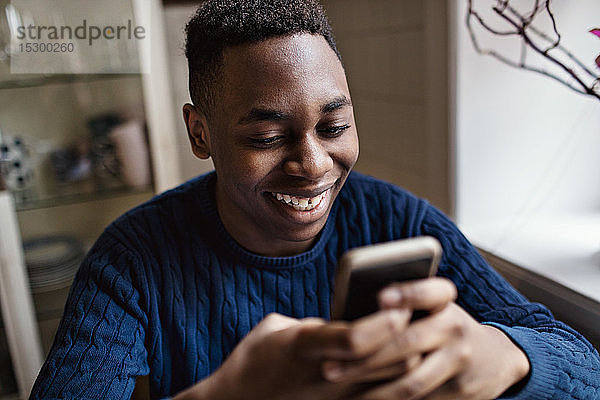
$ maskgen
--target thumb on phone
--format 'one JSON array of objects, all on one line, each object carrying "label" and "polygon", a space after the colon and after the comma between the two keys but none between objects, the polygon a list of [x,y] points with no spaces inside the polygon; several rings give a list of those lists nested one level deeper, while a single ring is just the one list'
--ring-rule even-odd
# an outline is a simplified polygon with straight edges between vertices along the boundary
[{"label": "thumb on phone", "polygon": [[394,283],[381,290],[378,295],[378,301],[381,309],[404,308],[415,310],[423,310],[433,312],[443,308],[457,299],[457,289],[453,282],[445,278],[433,277],[434,278],[423,279],[398,283]]}]

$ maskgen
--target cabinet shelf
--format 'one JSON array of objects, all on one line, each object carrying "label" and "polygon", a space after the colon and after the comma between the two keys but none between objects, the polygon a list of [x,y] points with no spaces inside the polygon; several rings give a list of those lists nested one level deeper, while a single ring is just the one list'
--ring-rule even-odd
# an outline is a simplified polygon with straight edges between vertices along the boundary
[{"label": "cabinet shelf", "polygon": [[15,207],[17,212],[56,207],[92,201],[102,200],[112,198],[153,192],[152,185],[138,187],[134,187],[123,185],[118,186],[97,188],[86,191],[73,191],[66,193],[57,194],[41,197],[32,196],[28,198],[19,193],[13,194],[15,198]]},{"label": "cabinet shelf", "polygon": [[20,88],[32,88],[58,84],[68,84],[80,82],[86,82],[86,83],[106,80],[110,80],[124,78],[130,78],[134,76],[138,76],[141,74],[135,73],[112,73],[109,72],[101,74],[44,74],[40,75],[34,74],[16,74],[17,78],[13,79],[5,79],[0,78],[0,90]]}]

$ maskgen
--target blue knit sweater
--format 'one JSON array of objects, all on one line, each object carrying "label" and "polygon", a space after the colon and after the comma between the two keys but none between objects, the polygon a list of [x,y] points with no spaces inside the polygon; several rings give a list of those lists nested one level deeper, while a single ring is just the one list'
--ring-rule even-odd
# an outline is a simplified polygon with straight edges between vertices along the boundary
[{"label": "blue knit sweater", "polygon": [[441,241],[444,251],[439,273],[455,282],[459,292],[458,303],[479,321],[499,327],[526,352],[531,364],[531,373],[526,384],[514,399],[600,399],[600,359],[597,352],[581,335],[554,319],[544,306],[530,303],[492,270],[451,222],[432,206],[396,187],[356,173],[351,174],[335,202],[327,222],[317,241],[309,251],[292,257],[270,258],[247,252],[228,234],[218,216],[214,199],[215,174],[209,173],[163,194],[125,214],[106,229],[84,261],[75,279],[55,341],[33,389],[31,398],[99,398],[122,399],[130,397],[137,376],[148,374],[152,398],[166,397],[190,386],[218,368],[242,337],[268,313],[277,312],[298,318],[311,316],[328,317],[334,272],[338,257],[349,248],[418,235],[433,235]]}]

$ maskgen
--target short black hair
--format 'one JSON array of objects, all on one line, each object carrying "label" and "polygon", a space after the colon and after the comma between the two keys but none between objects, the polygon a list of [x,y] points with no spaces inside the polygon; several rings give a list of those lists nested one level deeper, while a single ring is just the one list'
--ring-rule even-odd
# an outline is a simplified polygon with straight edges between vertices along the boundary
[{"label": "short black hair", "polygon": [[186,40],[185,53],[188,60],[190,96],[194,104],[209,117],[214,108],[214,93],[217,88],[224,49],[230,46],[260,42],[268,38],[291,35],[298,33],[308,33],[323,36],[341,61],[329,22],[322,6],[317,0],[208,0],[201,4],[186,26]]}]

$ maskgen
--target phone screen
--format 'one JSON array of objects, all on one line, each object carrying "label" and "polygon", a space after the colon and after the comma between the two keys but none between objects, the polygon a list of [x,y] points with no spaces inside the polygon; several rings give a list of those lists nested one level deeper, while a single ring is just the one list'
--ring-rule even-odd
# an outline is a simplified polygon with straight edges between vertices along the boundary
[{"label": "phone screen", "polygon": [[425,258],[399,262],[368,268],[353,269],[350,275],[345,307],[342,319],[347,321],[351,321],[378,311],[379,307],[377,300],[377,295],[380,290],[392,283],[410,280],[427,278],[431,269],[432,258]]}]

